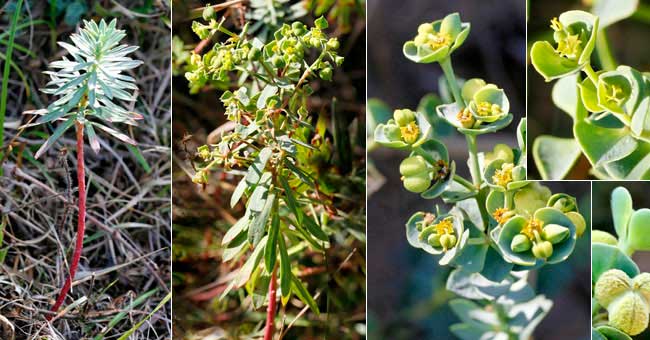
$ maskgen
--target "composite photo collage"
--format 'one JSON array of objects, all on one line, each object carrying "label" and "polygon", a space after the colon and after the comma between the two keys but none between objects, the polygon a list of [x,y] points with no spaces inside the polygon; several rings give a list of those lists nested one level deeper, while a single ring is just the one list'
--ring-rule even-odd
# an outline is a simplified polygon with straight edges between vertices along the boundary
[{"label": "composite photo collage", "polygon": [[650,0],[0,0],[0,340],[650,340]]}]

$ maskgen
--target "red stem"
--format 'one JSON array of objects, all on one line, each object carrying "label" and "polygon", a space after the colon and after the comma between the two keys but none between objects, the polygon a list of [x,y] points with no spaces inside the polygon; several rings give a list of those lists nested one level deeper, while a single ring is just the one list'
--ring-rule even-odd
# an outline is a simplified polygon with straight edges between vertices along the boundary
[{"label": "red stem", "polygon": [[[51,311],[56,313],[63,303],[71,286],[74,277],[77,270],[83,247],[83,241],[85,229],[86,201],[84,155],[84,141],[83,124],[76,122],[77,152],[77,168],[78,190],[78,223],[75,248],[70,266],[70,271],[68,276]],[[47,315],[47,321],[51,320],[53,316]]]},{"label": "red stem", "polygon": [[267,316],[264,334],[264,340],[272,340],[274,332],[274,322],[276,307],[276,296],[277,288],[276,277],[276,273],[277,267],[273,270],[269,286],[268,292],[269,302],[267,312]]}]

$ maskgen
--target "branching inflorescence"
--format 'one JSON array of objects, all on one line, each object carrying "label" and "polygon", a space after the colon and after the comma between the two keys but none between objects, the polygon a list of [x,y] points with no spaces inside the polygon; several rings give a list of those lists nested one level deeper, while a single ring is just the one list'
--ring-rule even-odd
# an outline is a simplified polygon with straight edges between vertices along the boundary
[{"label": "branching inflorescence", "polygon": [[[469,153],[468,162],[471,180],[456,174],[456,163],[450,159],[446,146],[432,135],[432,126],[423,113],[402,109],[395,111],[392,119],[377,126],[374,136],[376,142],[386,147],[410,151],[410,155],[402,161],[399,169],[405,188],[425,199],[442,198],[443,202],[455,205],[448,211],[417,212],[406,222],[406,236],[410,245],[440,257],[439,264],[455,267],[447,280],[447,288],[463,298],[451,301],[451,307],[463,322],[452,326],[451,331],[462,339],[492,338],[527,339],[552,305],[551,301],[535,292],[526,282],[528,271],[566,260],[573,251],[578,238],[585,231],[586,223],[579,211],[575,197],[565,194],[552,194],[547,187],[526,180],[525,119],[520,121],[517,131],[518,149],[500,143],[489,153],[478,152],[477,139],[480,135],[495,132],[509,125],[513,120],[508,99],[503,90],[479,78],[469,79],[460,86],[452,68],[451,56],[464,42],[470,32],[470,24],[462,22],[456,12],[440,20],[420,25],[416,37],[404,45],[404,55],[416,63],[440,63],[455,102],[436,107],[438,116],[456,128],[466,139]],[[478,320],[472,316],[477,313],[491,316]],[[483,287],[504,287],[493,292]]]},{"label": "branching inflorescence", "polygon": [[124,123],[135,126],[142,116],[120,105],[120,102],[134,102],[137,90],[136,79],[122,73],[141,65],[141,61],[131,59],[128,55],[138,49],[138,46],[118,45],[126,35],[125,31],[116,29],[117,20],[113,20],[108,24],[102,19],[99,24],[92,21],[84,21],[84,28],[70,37],[73,44],[62,42],[58,43],[71,55],[49,65],[57,71],[47,71],[50,81],[42,92],[60,97],[45,109],[25,112],[40,115],[36,121],[25,126],[55,123],[59,123],[52,134],[36,153],[35,158],[42,156],[73,124],[76,128],[77,145],[78,213],[78,226],[75,246],[68,276],[51,311],[56,312],[64,302],[75,275],[82,252],[85,227],[86,201],[84,155],[84,135],[87,135],[90,146],[96,154],[100,151],[100,143],[95,128],[107,133],[121,141],[134,145],[135,141],[127,135],[108,125],[112,123]]},{"label": "branching inflorescence", "polygon": [[195,183],[205,185],[210,179],[210,173],[219,169],[226,172],[243,175],[231,196],[230,204],[233,208],[245,197],[246,212],[229,230],[222,240],[225,250],[222,261],[232,261],[247,255],[246,261],[223,295],[227,294],[231,289],[245,286],[251,294],[268,293],[267,321],[264,333],[266,339],[271,339],[274,333],[276,289],[284,306],[293,294],[318,314],[318,306],[302,281],[293,272],[290,247],[302,249],[306,247],[321,251],[329,246],[328,218],[336,210],[331,208],[333,191],[324,174],[331,166],[333,150],[327,134],[325,115],[321,113],[316,121],[308,109],[308,98],[314,92],[310,84],[314,79],[331,80],[334,68],[340,66],[344,58],[338,55],[339,41],[335,38],[328,38],[325,32],[329,23],[323,18],[316,19],[312,28],[300,22],[282,25],[266,42],[248,36],[249,25],[244,26],[239,34],[233,33],[216,20],[213,12],[207,11],[204,15],[205,23],[194,21],[193,30],[202,39],[220,32],[226,36],[226,40],[218,42],[205,54],[192,54],[186,75],[192,92],[209,84],[224,90],[221,96],[227,118],[235,127],[221,136],[217,145],[202,145],[197,151],[200,162],[193,177]]},{"label": "branching inflorescence", "polygon": [[584,154],[592,166],[592,175],[605,179],[650,179],[650,173],[650,87],[650,76],[627,65],[596,70],[592,67],[592,59],[599,36],[603,34],[599,16],[583,11],[573,10],[562,13],[559,17],[551,20],[554,41],[536,41],[530,51],[532,65],[546,81],[557,80],[553,90],[553,99],[556,105],[569,114],[573,120],[573,138],[558,138],[551,136],[541,136],[534,141],[533,152],[535,163],[544,179],[560,179],[566,176],[580,156]]}]

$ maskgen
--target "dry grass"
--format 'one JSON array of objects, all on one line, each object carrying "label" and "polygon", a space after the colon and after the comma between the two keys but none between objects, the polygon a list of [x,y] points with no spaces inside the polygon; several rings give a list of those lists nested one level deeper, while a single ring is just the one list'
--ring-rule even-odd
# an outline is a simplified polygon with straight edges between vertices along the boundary
[{"label": "dry grass", "polygon": [[[2,163],[3,175],[0,179],[0,209],[5,226],[4,240],[0,245],[0,339],[9,339],[13,331],[17,339],[78,339],[95,337],[105,331],[107,339],[115,339],[146,317],[169,292],[170,269],[170,166],[170,45],[168,21],[170,8],[166,1],[155,1],[145,15],[132,10],[148,1],[97,1],[117,17],[118,22],[129,34],[127,43],[142,46],[135,56],[146,63],[134,71],[141,92],[134,110],[146,116],[139,127],[130,130],[147,165],[124,145],[102,135],[102,152],[96,156],[88,147],[86,154],[88,197],[88,213],[85,246],[80,266],[65,306],[51,323],[44,320],[65,279],[75,238],[76,220],[75,156],[71,134],[63,138],[42,158],[34,161],[33,153],[51,131],[51,126],[21,131],[16,128],[30,117],[20,115],[23,110],[42,107],[52,99],[36,91],[47,81],[42,73],[48,63],[63,56],[58,49],[52,51],[52,38],[64,41],[75,28],[62,23],[52,28],[42,24],[31,25],[16,36],[16,42],[30,50],[34,56],[18,51],[14,51],[14,59],[26,76],[26,85],[13,73],[11,78],[4,145],[11,143],[13,151]],[[129,339],[170,339],[171,325],[169,305],[165,305],[143,324]],[[49,19],[50,7],[47,1],[29,1],[22,22]],[[0,33],[7,28],[7,5],[0,5]],[[121,316],[114,325],[111,321]],[[0,53],[6,47],[0,44]]]}]

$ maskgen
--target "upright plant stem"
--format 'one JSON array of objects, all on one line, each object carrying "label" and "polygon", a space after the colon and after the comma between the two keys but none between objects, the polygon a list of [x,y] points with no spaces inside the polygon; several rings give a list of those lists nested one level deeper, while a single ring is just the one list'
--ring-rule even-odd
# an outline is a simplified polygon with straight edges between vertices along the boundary
[{"label": "upright plant stem", "polygon": [[[78,190],[78,223],[75,248],[70,266],[70,271],[68,276],[51,311],[56,313],[63,303],[71,286],[74,277],[77,270],[83,247],[83,241],[85,230],[86,201],[85,180],[84,154],[83,149],[84,143],[83,124],[76,122],[77,152],[77,168]],[[52,316],[47,316],[48,320],[50,320]]]},{"label": "upright plant stem", "polygon": [[439,63],[442,69],[451,91],[455,101],[458,106],[461,110],[465,108],[465,105],[461,95],[460,89],[453,70],[451,59],[447,56],[445,59],[440,61]]},{"label": "upright plant stem", "polygon": [[465,135],[468,147],[469,158],[470,168],[470,172],[474,186],[478,189],[480,189],[481,181],[482,183],[478,157],[478,153],[476,139],[477,137],[474,135]]},{"label": "upright plant stem", "polygon": [[276,306],[276,302],[277,282],[276,278],[277,266],[273,271],[269,284],[268,295],[269,302],[267,310],[267,316],[265,328],[264,333],[264,340],[272,340],[274,333],[274,323]]}]

